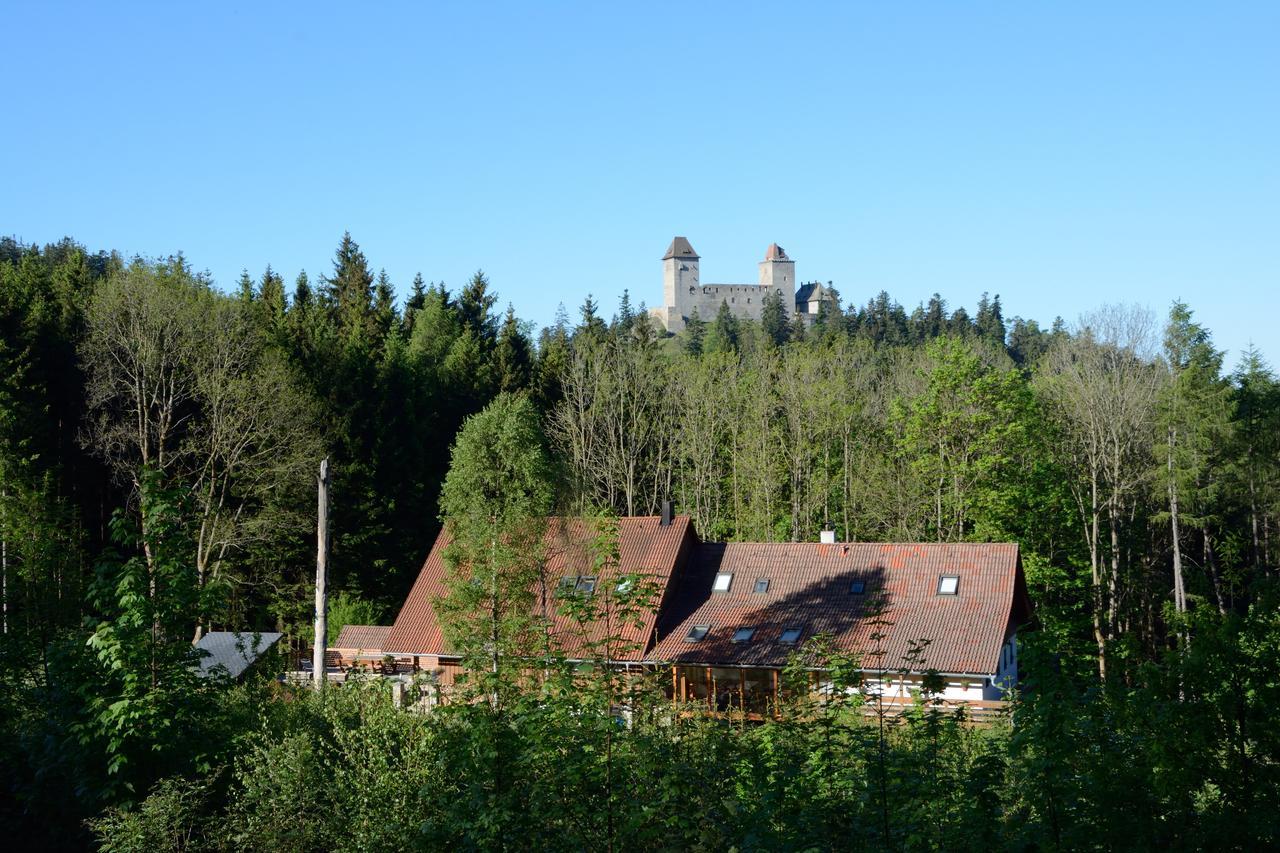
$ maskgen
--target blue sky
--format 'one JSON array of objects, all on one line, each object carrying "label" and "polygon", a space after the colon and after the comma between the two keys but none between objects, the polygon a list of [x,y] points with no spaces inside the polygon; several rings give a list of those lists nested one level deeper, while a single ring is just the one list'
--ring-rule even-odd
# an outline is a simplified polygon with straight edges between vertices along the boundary
[{"label": "blue sky", "polygon": [[686,235],[701,254],[705,281],[752,281],[767,243],[778,241],[796,261],[799,278],[833,280],[845,299],[863,303],[883,288],[910,309],[935,291],[971,311],[983,291],[1000,294],[1008,316],[1070,319],[1107,301],[1139,302],[1163,312],[1174,297],[1188,301],[1232,361],[1251,340],[1275,363],[1280,352],[1280,3],[933,3],[743,4],[324,4],[9,4],[0,67],[8,95],[0,119],[0,232],[42,244],[69,234],[89,246],[157,256],[179,251],[228,288],[241,271],[324,274],[344,229],[405,293],[415,271],[455,287],[480,267],[521,316],[545,325],[561,301],[572,311],[592,291],[610,314],[624,286],[636,302],[661,300],[660,256],[673,235]]}]

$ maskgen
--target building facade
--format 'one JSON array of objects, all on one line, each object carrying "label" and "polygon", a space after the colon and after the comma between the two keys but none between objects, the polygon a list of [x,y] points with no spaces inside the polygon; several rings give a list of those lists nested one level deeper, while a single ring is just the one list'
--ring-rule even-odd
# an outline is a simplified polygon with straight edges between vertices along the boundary
[{"label": "building facade", "polygon": [[[838,543],[702,543],[687,516],[668,514],[650,517],[624,517],[618,521],[618,564],[602,570],[592,558],[590,525],[576,519],[551,519],[545,536],[545,581],[539,585],[537,611],[551,616],[547,636],[573,660],[579,636],[570,620],[557,614],[557,595],[597,594],[624,576],[644,576],[657,592],[645,620],[619,628],[625,649],[614,662],[621,666],[669,670],[672,701],[705,705],[711,712],[735,709],[761,715],[776,705],[781,676],[793,652],[814,636],[827,638],[833,648],[858,660],[863,690],[897,704],[908,703],[927,671],[939,674],[944,684],[939,699],[978,707],[998,699],[1017,681],[1017,633],[1033,617],[1016,543]],[[433,606],[445,593],[447,574],[443,554],[449,538],[442,531],[392,628],[377,638],[378,654],[404,659],[412,670],[431,672],[447,689],[461,670],[460,656],[449,647]],[[816,693],[832,689],[820,666],[811,673]]]},{"label": "building facade", "polygon": [[681,332],[694,314],[708,322],[714,319],[723,304],[738,318],[760,321],[766,297],[779,293],[789,317],[797,313],[811,323],[825,300],[834,304],[834,294],[817,281],[798,285],[795,272],[795,263],[777,243],[770,244],[759,266],[759,283],[753,284],[704,283],[700,279],[699,256],[685,237],[676,236],[663,257],[663,306],[650,311],[655,321],[668,331],[674,333]]}]

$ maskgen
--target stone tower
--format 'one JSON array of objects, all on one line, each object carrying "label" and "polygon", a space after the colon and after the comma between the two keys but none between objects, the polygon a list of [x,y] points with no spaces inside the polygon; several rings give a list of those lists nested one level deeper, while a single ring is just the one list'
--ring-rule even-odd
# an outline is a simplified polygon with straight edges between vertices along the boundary
[{"label": "stone tower", "polygon": [[663,256],[664,304],[667,314],[664,325],[670,332],[678,332],[684,329],[684,318],[688,316],[695,302],[693,297],[700,285],[699,276],[699,257],[685,237],[676,236]]},{"label": "stone tower", "polygon": [[795,272],[795,262],[788,257],[783,249],[774,242],[768,248],[764,259],[759,265],[759,281],[762,288],[780,288],[783,298],[783,303],[789,315],[794,310],[796,285]]}]

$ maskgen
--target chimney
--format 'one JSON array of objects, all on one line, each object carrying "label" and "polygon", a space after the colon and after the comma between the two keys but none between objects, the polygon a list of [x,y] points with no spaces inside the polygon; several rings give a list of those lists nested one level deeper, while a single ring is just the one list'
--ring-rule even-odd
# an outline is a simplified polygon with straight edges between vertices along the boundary
[{"label": "chimney", "polygon": [[825,544],[836,544],[836,532],[832,529],[825,529],[820,532],[820,543]]},{"label": "chimney", "polygon": [[662,503],[660,523],[660,526],[671,526],[673,515],[673,504],[671,500],[667,500]]}]

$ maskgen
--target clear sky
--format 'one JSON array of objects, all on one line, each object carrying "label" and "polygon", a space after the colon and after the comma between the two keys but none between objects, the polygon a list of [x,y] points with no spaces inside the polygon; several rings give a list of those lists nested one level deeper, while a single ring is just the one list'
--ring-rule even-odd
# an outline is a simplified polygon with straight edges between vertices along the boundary
[{"label": "clear sky", "polygon": [[1189,302],[1233,361],[1250,340],[1280,362],[1280,2],[981,3],[948,2],[796,4],[760,3],[321,3],[5,4],[0,54],[6,101],[0,112],[0,232],[41,244],[69,234],[92,248],[160,256],[181,250],[225,288],[247,267],[256,278],[268,262],[286,276],[326,273],[344,229],[405,293],[415,271],[455,287],[480,267],[521,316],[545,325],[561,301],[573,312],[590,291],[611,314],[623,287],[651,305],[661,301],[661,255],[674,234],[686,235],[701,255],[704,281],[752,281],[767,244],[777,240],[796,261],[799,279],[833,280],[845,299],[863,303],[883,288],[910,309],[934,292],[972,311],[982,291],[1001,294],[1007,316],[1070,319],[1107,301],[1139,302],[1163,312],[1175,296]]}]

